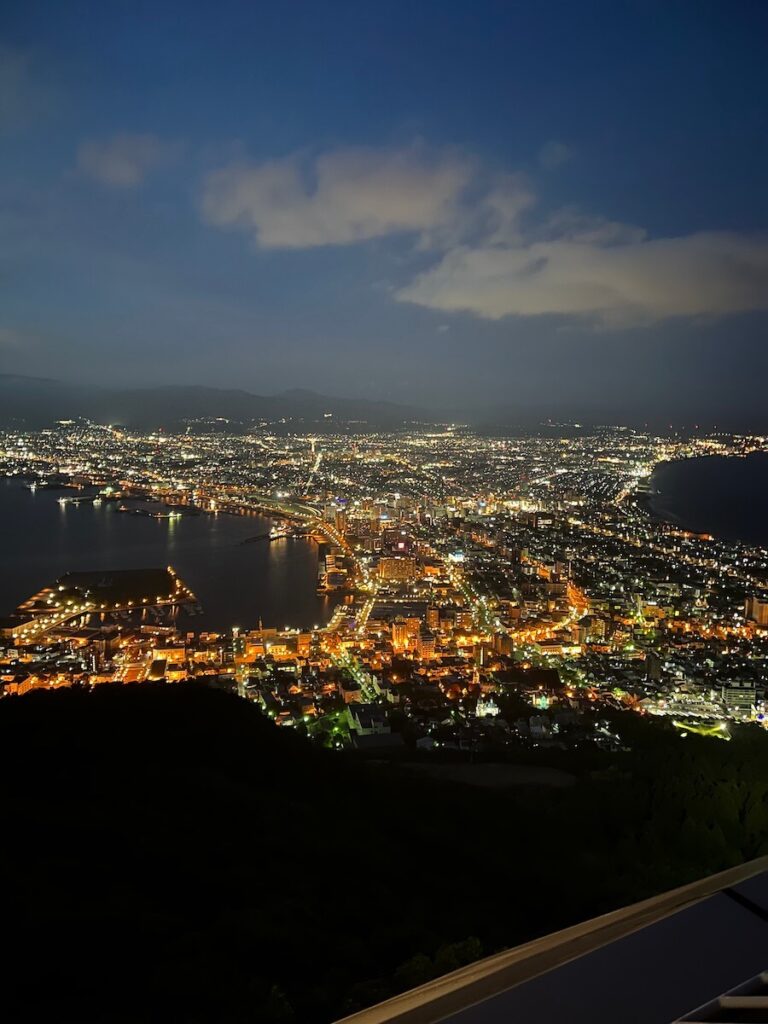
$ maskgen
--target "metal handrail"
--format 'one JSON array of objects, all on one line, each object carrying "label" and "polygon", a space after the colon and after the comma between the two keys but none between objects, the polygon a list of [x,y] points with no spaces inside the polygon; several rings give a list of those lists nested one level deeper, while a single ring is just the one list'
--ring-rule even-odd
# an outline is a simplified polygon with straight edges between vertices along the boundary
[{"label": "metal handrail", "polygon": [[432,1024],[508,990],[667,917],[687,907],[768,870],[768,855],[756,859],[631,905],[550,934],[476,962],[373,1006],[343,1018],[336,1024]]}]

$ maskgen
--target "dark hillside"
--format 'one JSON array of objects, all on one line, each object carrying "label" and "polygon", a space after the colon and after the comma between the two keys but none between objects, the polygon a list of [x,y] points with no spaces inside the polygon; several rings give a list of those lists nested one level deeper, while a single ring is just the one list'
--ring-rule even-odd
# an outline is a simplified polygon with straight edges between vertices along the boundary
[{"label": "dark hillside", "polygon": [[328,1021],[475,957],[766,851],[768,766],[763,736],[724,743],[685,741],[633,720],[637,752],[569,789],[487,791],[410,776],[406,769],[370,765],[314,748],[300,737],[274,727],[254,706],[227,694],[196,686],[144,686],[41,692],[0,701],[0,752],[6,837],[2,857],[5,931],[13,943],[3,1000],[7,1019],[105,1021]]}]

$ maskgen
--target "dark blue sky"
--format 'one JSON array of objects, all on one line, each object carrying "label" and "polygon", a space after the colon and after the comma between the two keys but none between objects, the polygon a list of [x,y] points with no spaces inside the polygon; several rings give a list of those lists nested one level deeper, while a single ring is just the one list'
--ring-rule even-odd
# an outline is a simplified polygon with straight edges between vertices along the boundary
[{"label": "dark blue sky", "polygon": [[107,383],[206,383],[269,392],[300,385],[336,394],[468,407],[508,404],[553,415],[630,415],[722,420],[734,411],[760,414],[768,365],[767,6],[758,2],[575,2],[199,3],[42,3],[26,0],[6,6],[0,34],[0,363],[6,371]]}]

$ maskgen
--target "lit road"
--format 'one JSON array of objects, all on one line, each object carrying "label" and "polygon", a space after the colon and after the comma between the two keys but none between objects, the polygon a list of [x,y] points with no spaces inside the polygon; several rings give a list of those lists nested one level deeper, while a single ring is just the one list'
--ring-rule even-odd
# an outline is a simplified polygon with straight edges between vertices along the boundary
[{"label": "lit road", "polygon": [[315,476],[321,464],[323,456],[322,450],[317,452],[316,458],[311,470],[304,489],[304,494],[308,494]]},{"label": "lit road", "polygon": [[346,652],[338,654],[332,654],[331,658],[334,664],[338,667],[346,670],[358,684],[365,700],[371,702],[375,700],[377,695],[370,682],[368,674],[362,667],[360,663]]}]

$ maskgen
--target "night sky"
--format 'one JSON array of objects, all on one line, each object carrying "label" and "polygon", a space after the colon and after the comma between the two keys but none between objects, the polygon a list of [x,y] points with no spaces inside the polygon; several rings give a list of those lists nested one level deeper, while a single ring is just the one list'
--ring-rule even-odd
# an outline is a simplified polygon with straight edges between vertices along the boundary
[{"label": "night sky", "polygon": [[765,421],[768,323],[768,5],[762,2],[691,2],[414,0],[377,2],[43,2],[10,0],[0,26],[0,371],[111,385],[204,384],[270,393],[294,387],[452,409],[506,408],[556,417]]}]

